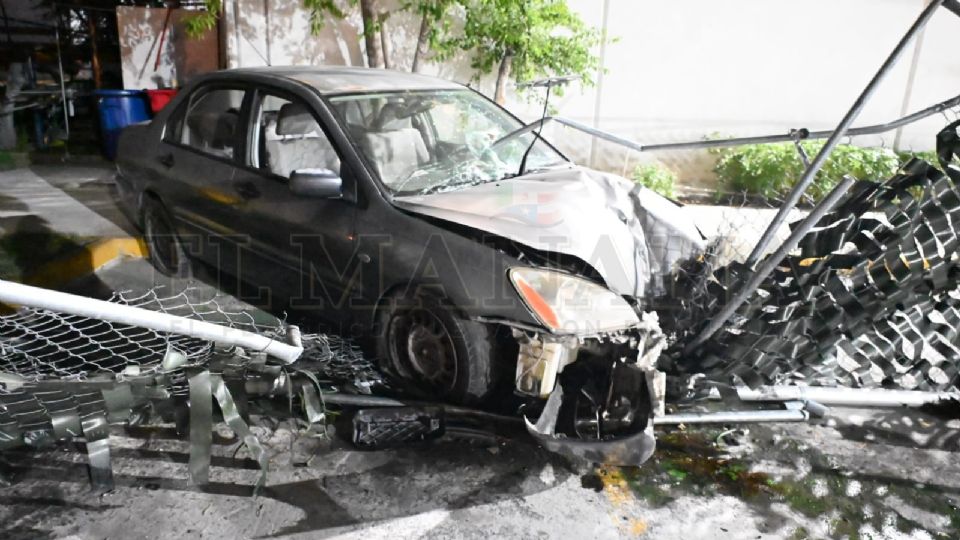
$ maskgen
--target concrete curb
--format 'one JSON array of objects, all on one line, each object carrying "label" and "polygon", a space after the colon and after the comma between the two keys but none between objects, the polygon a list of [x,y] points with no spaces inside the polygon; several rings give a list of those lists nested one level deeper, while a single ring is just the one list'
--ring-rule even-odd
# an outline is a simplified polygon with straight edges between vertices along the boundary
[{"label": "concrete curb", "polygon": [[125,237],[100,239],[84,246],[77,251],[63,258],[45,264],[24,278],[22,283],[47,288],[55,288],[71,282],[90,274],[111,262],[123,257],[144,258],[148,257],[148,249],[142,238]]}]

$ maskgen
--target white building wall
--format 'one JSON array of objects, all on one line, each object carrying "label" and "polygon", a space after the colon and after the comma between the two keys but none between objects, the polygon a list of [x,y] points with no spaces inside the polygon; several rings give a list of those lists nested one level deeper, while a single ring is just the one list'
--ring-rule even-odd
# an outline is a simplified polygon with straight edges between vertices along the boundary
[{"label": "white building wall", "polygon": [[[571,88],[553,104],[560,114],[646,143],[694,140],[713,134],[729,136],[787,132],[791,128],[826,129],[835,125],[924,6],[925,0],[684,0],[567,0],[589,25],[601,27],[604,1],[609,2],[608,36],[617,40],[607,46],[602,97],[596,117],[597,89]],[[345,21],[328,23],[319,37],[310,37],[308,17],[299,0],[228,0],[224,3],[228,66],[304,64],[364,65],[364,57],[358,9]],[[960,94],[960,19],[945,10],[937,14],[924,34],[907,113]],[[597,145],[596,167],[626,173],[640,160],[658,159],[695,185],[710,179],[713,159],[704,152],[665,152],[641,157],[604,142]],[[912,54],[910,50],[861,115],[858,125],[886,122],[902,115]],[[388,23],[395,68],[408,69],[419,24],[418,18],[395,10]],[[937,116],[904,129],[900,148],[929,149],[945,118]],[[577,162],[589,161],[591,139],[564,128],[551,128],[554,138]],[[472,75],[464,60],[440,66],[428,65],[426,72],[467,83]],[[537,105],[513,99],[508,107],[527,120],[540,113]],[[894,134],[857,140],[857,144],[893,144]],[[480,85],[481,92],[492,93],[493,80],[487,76]]]}]

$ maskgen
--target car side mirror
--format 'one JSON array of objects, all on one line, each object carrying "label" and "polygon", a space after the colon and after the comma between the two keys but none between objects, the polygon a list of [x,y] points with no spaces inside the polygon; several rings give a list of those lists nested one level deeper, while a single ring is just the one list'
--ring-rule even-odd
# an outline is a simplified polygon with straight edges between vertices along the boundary
[{"label": "car side mirror", "polygon": [[319,168],[315,169],[301,169],[292,172],[290,180],[290,190],[295,194],[307,197],[335,199],[341,198],[343,194],[343,182],[341,177],[336,173],[328,169]]}]

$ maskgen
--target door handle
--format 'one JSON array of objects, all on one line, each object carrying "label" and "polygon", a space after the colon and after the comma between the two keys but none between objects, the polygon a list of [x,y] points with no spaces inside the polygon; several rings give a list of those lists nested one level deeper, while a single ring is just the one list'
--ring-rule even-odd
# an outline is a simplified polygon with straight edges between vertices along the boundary
[{"label": "door handle", "polygon": [[239,194],[245,199],[251,199],[259,197],[261,193],[259,189],[251,182],[241,182],[234,185],[235,191]]},{"label": "door handle", "polygon": [[164,166],[168,168],[172,167],[175,163],[174,158],[172,154],[168,153],[169,154],[164,154],[157,157],[157,161]]}]

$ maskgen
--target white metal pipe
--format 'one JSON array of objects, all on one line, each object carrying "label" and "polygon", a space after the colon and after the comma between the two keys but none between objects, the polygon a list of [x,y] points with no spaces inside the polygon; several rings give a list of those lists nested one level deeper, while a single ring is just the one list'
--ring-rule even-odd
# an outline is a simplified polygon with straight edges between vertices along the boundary
[{"label": "white metal pipe", "polygon": [[303,348],[250,332],[216,324],[127,305],[109,302],[7,281],[0,279],[0,303],[24,306],[150,329],[161,332],[185,335],[213,342],[222,345],[240,346],[250,350],[262,352],[287,363],[293,362],[301,355]]},{"label": "white metal pipe", "polygon": [[899,390],[802,386],[763,386],[756,389],[737,387],[738,397],[744,401],[814,401],[823,405],[858,407],[894,407],[899,406],[918,407],[943,401],[960,399],[958,393]]},{"label": "white metal pipe", "polygon": [[809,413],[803,409],[784,409],[782,410],[729,411],[705,413],[688,413],[670,414],[662,416],[657,416],[653,419],[655,425],[702,424],[708,423],[713,424],[771,422],[803,422],[809,419]]},{"label": "white metal pipe", "polygon": [[[597,78],[595,90],[596,91],[593,115],[593,129],[599,129],[600,125],[600,116],[603,99],[604,77],[606,69],[606,53],[608,37],[608,30],[609,8],[610,0],[603,0],[602,11],[602,17],[599,56],[599,64],[597,68]],[[592,137],[589,158],[590,168],[597,168],[596,160],[597,144],[597,139]]]}]

